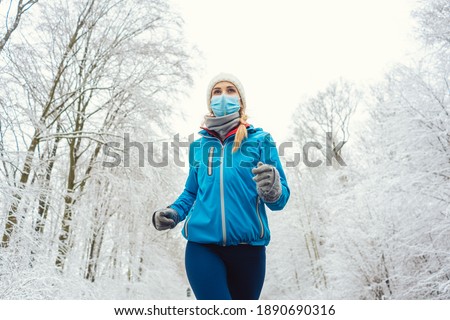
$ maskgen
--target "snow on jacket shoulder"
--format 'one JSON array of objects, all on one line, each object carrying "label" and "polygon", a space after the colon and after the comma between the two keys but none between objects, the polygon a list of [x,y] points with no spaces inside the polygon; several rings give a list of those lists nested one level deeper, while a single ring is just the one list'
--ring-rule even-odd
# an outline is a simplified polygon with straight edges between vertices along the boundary
[{"label": "snow on jacket shoulder", "polygon": [[[234,138],[234,133],[225,138],[223,142],[209,131],[202,129],[199,133],[202,137],[192,142],[189,147],[189,171],[184,190],[178,199],[169,206],[180,214],[180,221],[185,221],[181,233],[186,239],[194,242],[218,244],[223,246],[244,243],[255,245],[267,245],[270,241],[270,232],[265,205],[273,211],[282,210],[289,199],[290,192],[284,171],[281,164],[275,142],[270,134],[249,124],[247,128],[248,137],[244,139],[238,151],[232,153]],[[255,182],[251,170],[257,166],[258,161],[275,166],[279,171],[282,187],[282,194],[276,202],[266,203],[258,196]]]}]

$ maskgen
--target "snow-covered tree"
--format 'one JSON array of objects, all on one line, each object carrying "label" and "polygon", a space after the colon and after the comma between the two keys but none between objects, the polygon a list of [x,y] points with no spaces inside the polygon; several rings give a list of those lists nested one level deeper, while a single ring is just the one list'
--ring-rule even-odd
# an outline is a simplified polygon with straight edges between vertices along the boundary
[{"label": "snow-covered tree", "polygon": [[[192,83],[191,50],[183,38],[181,19],[173,13],[166,0],[136,1],[59,0],[37,3],[30,12],[31,25],[27,27],[27,38],[19,31],[2,53],[0,134],[1,198],[2,255],[5,265],[18,264],[24,273],[30,266],[35,270],[42,270],[45,277],[55,269],[79,279],[104,282],[111,280],[138,283],[158,278],[155,272],[178,268],[180,261],[176,258],[170,263],[161,248],[167,245],[170,253],[179,250],[175,242],[164,243],[167,239],[180,236],[175,233],[158,233],[151,225],[151,212],[175,199],[176,185],[181,184],[182,170],[169,161],[163,168],[148,164],[148,158],[173,157],[172,151],[157,146],[149,150],[148,142],[169,142],[175,133],[171,119],[178,110],[172,106]],[[114,143],[114,151],[121,161],[112,167],[104,164],[111,161],[105,150]],[[144,146],[146,150],[127,150],[126,138]],[[141,294],[152,290],[140,288]],[[124,162],[127,156],[131,159],[128,165]],[[161,257],[154,257],[156,248]]]}]

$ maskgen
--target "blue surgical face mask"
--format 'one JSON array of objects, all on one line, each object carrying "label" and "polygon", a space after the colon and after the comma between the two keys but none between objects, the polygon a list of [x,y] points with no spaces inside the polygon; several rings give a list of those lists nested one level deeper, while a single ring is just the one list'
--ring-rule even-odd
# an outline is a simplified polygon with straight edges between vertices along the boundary
[{"label": "blue surgical face mask", "polygon": [[223,94],[221,95],[212,96],[210,105],[212,110],[216,117],[218,117],[226,115],[231,114],[238,111],[240,108],[239,100],[239,96],[235,95],[232,96]]}]

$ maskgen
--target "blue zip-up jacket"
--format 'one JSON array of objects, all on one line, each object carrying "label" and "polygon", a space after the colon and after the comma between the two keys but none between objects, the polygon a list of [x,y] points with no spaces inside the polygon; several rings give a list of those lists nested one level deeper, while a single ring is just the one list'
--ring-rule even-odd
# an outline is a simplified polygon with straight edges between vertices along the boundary
[{"label": "blue zip-up jacket", "polygon": [[[181,232],[183,237],[190,241],[216,244],[225,246],[246,243],[253,245],[267,245],[270,241],[270,233],[265,206],[274,211],[283,209],[289,198],[290,192],[284,171],[281,164],[276,146],[270,134],[261,128],[256,128],[252,125],[247,125],[248,137],[243,140],[238,151],[232,153],[235,134],[237,128],[230,132],[223,141],[211,131],[204,128],[198,132],[202,137],[192,142],[189,147],[189,171],[184,190],[174,203],[169,206],[177,211],[181,221],[186,220]],[[256,167],[259,161],[275,166],[279,173],[282,186],[282,193],[278,200],[272,203],[265,202],[258,196],[256,182],[252,180],[254,176],[251,170]]]}]

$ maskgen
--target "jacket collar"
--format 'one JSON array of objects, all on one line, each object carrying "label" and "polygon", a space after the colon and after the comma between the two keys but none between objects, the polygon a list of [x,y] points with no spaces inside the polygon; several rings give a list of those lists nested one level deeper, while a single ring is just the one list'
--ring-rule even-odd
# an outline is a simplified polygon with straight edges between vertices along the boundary
[{"label": "jacket collar", "polygon": [[[205,127],[201,127],[199,128],[203,129],[198,132],[201,136],[212,136],[217,138],[223,142],[226,139],[236,133],[239,127],[240,126],[237,126],[229,132],[228,133],[225,137],[224,140],[222,140],[220,138],[215,132]],[[256,131],[261,130],[260,128],[256,128],[251,124],[246,123],[247,133],[252,133]]]}]

